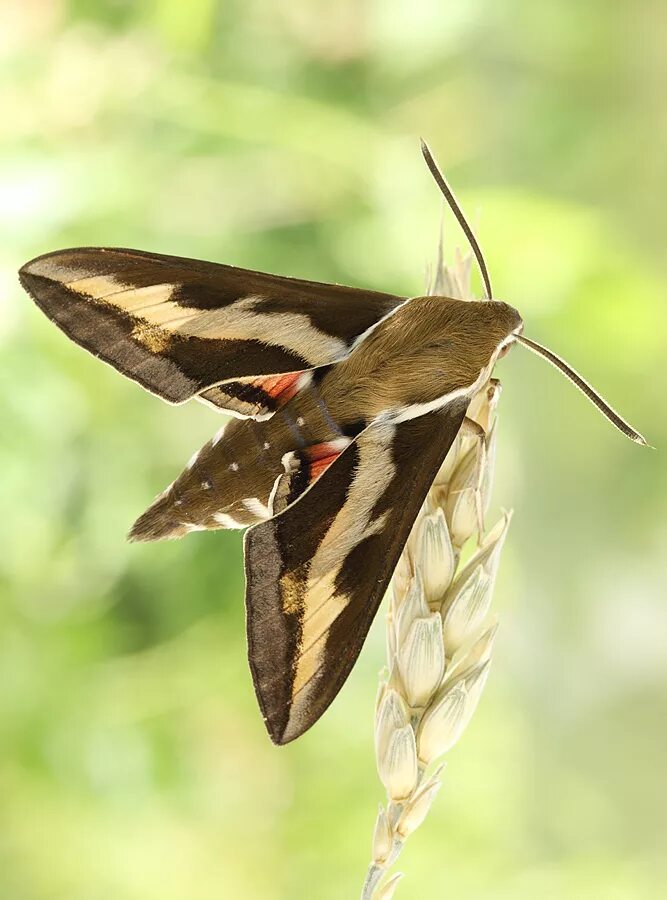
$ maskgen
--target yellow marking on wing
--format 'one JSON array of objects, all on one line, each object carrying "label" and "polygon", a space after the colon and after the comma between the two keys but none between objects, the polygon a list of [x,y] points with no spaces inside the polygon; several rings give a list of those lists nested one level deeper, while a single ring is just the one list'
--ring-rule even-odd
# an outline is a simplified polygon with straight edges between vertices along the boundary
[{"label": "yellow marking on wing", "polygon": [[132,337],[144,345],[149,350],[154,353],[159,354],[163,353],[168,348],[171,339],[170,335],[152,325],[144,323],[139,323],[132,329]]}]

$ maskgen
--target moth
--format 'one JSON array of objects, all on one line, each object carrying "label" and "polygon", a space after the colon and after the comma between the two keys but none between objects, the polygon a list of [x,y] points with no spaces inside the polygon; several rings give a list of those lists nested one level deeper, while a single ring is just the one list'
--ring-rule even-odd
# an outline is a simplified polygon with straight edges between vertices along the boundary
[{"label": "moth", "polygon": [[272,741],[284,745],[310,728],[330,705],[352,669],[422,503],[458,432],[472,424],[466,417],[469,400],[490,379],[496,362],[517,342],[554,364],[630,439],[644,445],[644,438],[617,414],[584,379],[555,354],[524,336],[522,318],[512,306],[493,298],[488,271],[478,243],[426,144],[421,145],[426,163],[472,246],[486,290],[484,303],[437,296],[406,297],[261,273],[214,263],[125,249],[83,248],[55,251],[31,260],[20,269],[20,282],[39,307],[68,337],[167,403],[180,404],[195,398],[232,417],[137,520],[128,535],[132,541],[157,541],[204,529],[248,528],[244,539],[249,663],[259,704]]}]

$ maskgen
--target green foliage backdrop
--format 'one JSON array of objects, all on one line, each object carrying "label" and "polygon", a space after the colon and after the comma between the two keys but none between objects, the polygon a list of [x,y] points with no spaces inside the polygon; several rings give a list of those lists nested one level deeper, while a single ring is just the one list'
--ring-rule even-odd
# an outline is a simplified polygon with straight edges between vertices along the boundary
[{"label": "green foliage backdrop", "polygon": [[[220,424],[204,407],[168,408],[67,342],[19,292],[15,271],[31,255],[71,244],[118,245],[213,259],[298,276],[417,294],[435,247],[441,204],[419,155],[418,135],[427,136],[482,237],[498,294],[523,311],[527,333],[567,356],[660,448],[656,453],[626,443],[550,368],[517,348],[498,368],[503,380],[496,503],[516,509],[496,595],[502,626],[491,679],[476,719],[451,757],[437,808],[403,855],[404,898],[653,900],[665,882],[666,537],[665,302],[665,5],[658,0],[511,2],[240,0],[0,0],[0,486],[0,896],[5,900],[197,900],[355,897],[362,878],[380,789],[373,771],[371,728],[376,673],[384,654],[378,622],[349,683],[325,719],[295,746],[271,747],[254,701],[245,655],[241,545],[239,534],[198,534],[174,544],[128,546],[123,537],[132,520]],[[447,226],[450,250],[461,237]]]}]

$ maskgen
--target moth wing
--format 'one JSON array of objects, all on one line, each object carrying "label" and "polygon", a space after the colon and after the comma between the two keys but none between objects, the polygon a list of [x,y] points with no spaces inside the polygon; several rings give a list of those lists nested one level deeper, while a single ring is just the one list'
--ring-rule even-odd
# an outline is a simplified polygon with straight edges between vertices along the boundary
[{"label": "moth wing", "polygon": [[[207,401],[245,415],[268,415],[275,400],[275,377],[266,385],[259,376],[295,375],[344,357],[356,339],[405,299],[391,295],[267,274],[215,263],[124,249],[81,248],[54,252],[31,260],[20,269],[21,283],[42,310],[70,338],[148,390],[171,403],[180,403],[205,391]],[[216,392],[214,386],[234,382]]]},{"label": "moth wing", "polygon": [[283,745],[299,736],[316,722],[336,696],[354,665],[418,512],[439,469],[460,428],[467,409],[466,399],[456,399],[443,409],[396,425],[379,424],[368,427],[297,501],[279,515],[248,530],[245,541],[247,627],[250,663],[256,694],[273,742]]},{"label": "moth wing", "polygon": [[198,400],[218,410],[229,412],[242,418],[266,419],[286,403],[308,383],[313,370],[303,371],[265,376],[253,376],[226,381],[208,388],[197,395]]}]

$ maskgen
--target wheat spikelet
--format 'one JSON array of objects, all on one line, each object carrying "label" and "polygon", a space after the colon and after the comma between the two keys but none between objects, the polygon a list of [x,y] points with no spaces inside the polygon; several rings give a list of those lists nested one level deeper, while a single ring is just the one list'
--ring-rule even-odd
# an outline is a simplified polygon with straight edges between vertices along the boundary
[{"label": "wheat spikelet", "polygon": [[[500,384],[492,378],[473,399],[467,415],[478,427],[460,431],[416,521],[393,578],[387,617],[387,675],[381,678],[375,712],[375,747],[378,772],[387,793],[387,805],[379,810],[372,842],[372,858],[362,892],[362,900],[390,900],[401,876],[386,877],[409,835],[423,822],[441,786],[442,758],[459,739],[477,706],[487,678],[496,628],[490,617],[491,596],[500,554],[512,515],[506,512],[490,530],[485,531],[482,518],[488,505],[494,465],[496,407],[500,393]],[[436,266],[428,292],[471,300],[470,277],[471,260],[457,253],[453,268],[444,265],[441,242]],[[476,537],[476,548],[468,560],[461,562],[463,546]]]}]

